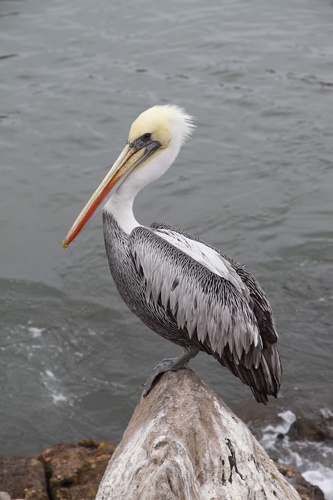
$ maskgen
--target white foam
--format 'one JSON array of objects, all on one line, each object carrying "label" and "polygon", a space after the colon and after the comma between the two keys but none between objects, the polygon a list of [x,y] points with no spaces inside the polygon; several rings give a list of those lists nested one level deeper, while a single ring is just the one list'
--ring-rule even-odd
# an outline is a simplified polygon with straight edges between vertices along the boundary
[{"label": "white foam", "polygon": [[45,328],[32,327],[28,327],[28,332],[33,336],[31,337],[36,338],[41,337],[42,334],[45,329]]},{"label": "white foam", "polygon": [[275,425],[270,425],[266,426],[263,430],[263,436],[261,440],[261,443],[267,450],[274,446],[278,435],[286,435],[288,432],[291,426],[296,420],[295,414],[292,411],[288,410],[277,414],[282,420],[282,422]]},{"label": "white foam", "polygon": [[95,331],[90,328],[89,327],[87,331],[88,335],[92,336],[96,336],[97,335],[96,331]]},{"label": "white foam", "polygon": [[331,419],[333,417],[333,413],[331,409],[324,407],[326,408],[321,408],[320,411],[321,416],[326,420]]},{"label": "white foam", "polygon": [[308,470],[302,473],[303,477],[310,483],[318,486],[323,492],[325,496],[325,500],[333,500],[333,470],[323,466],[317,463],[315,470]]},{"label": "white foam", "polygon": [[60,390],[59,392],[59,384],[57,378],[53,372],[49,369],[46,369],[44,374],[42,376],[44,380],[44,384],[50,395],[54,404],[57,404],[62,402],[66,402],[70,399],[64,395]]},{"label": "white foam", "polygon": [[56,404],[60,402],[64,402],[68,400],[68,398],[64,395],[62,393],[58,393],[54,391],[53,391],[51,395],[53,400],[54,404]]},{"label": "white foam", "polygon": [[56,380],[56,378],[52,371],[47,369],[45,371],[46,376],[51,379],[54,380]]},{"label": "white foam", "polygon": [[[276,424],[266,426],[263,430],[263,435],[260,441],[263,446],[269,453],[279,457],[279,462],[292,465],[300,471],[304,478],[312,484],[316,485],[324,492],[325,500],[333,500],[333,448],[323,442],[299,441],[290,441],[287,434],[292,424],[296,419],[295,415],[292,411],[288,410],[278,414],[282,421]],[[327,408],[322,408],[321,413],[324,418],[331,418],[332,412]]]}]

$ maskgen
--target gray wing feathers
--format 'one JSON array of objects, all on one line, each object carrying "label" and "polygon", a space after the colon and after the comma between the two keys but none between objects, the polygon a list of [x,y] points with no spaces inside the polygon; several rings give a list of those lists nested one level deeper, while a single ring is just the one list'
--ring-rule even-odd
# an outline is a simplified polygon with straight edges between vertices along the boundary
[{"label": "gray wing feathers", "polygon": [[139,227],[132,232],[130,238],[130,247],[135,265],[144,282],[147,300],[152,300],[160,303],[167,312],[172,315],[177,324],[178,328],[186,332],[190,339],[201,344],[208,346],[207,350],[221,358],[227,352],[233,363],[241,363],[247,368],[258,367],[261,361],[262,341],[258,328],[255,316],[248,303],[250,299],[248,291],[244,285],[239,283],[239,277],[235,278],[223,261],[222,263],[232,277],[230,281],[224,277],[216,274],[201,263],[197,262],[183,251],[175,247],[152,231],[143,227]]},{"label": "gray wing feathers", "polygon": [[[222,356],[205,344],[204,349],[215,357],[220,363],[229,368],[232,373],[238,377],[245,383],[249,385],[257,401],[267,404],[268,400],[267,395],[271,394],[276,397],[280,387],[282,374],[282,370],[278,347],[277,345],[278,335],[276,331],[272,310],[264,292],[256,281],[246,268],[233,259],[204,243],[201,239],[173,227],[163,222],[153,222],[152,228],[159,231],[163,230],[180,232],[178,233],[192,240],[203,243],[217,252],[229,263],[245,285],[249,293],[249,298],[248,305],[253,312],[260,335],[258,345],[254,346],[248,341],[246,345],[251,346],[249,351],[244,351],[240,362],[235,359],[225,339],[222,344],[226,346],[223,352]],[[238,347],[241,345],[237,343]]]},{"label": "gray wing feathers", "polygon": [[[257,282],[244,266],[243,266],[233,259],[211,246],[204,242],[199,238],[189,234],[177,228],[177,232],[182,235],[193,240],[204,244],[218,253],[228,262],[229,262],[234,270],[246,286],[249,292],[251,300],[251,307],[254,313],[259,326],[261,337],[271,343],[275,343],[278,339],[271,307],[267,299],[265,294]],[[163,222],[154,222],[151,227],[155,230],[163,230],[174,231],[173,226]]]}]

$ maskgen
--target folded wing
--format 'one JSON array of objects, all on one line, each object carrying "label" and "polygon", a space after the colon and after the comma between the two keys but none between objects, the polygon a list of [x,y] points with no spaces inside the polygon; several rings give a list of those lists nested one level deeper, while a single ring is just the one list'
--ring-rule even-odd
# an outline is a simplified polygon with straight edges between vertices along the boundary
[{"label": "folded wing", "polygon": [[135,266],[144,284],[147,300],[160,304],[176,323],[179,330],[203,350],[212,355],[250,387],[259,401],[267,402],[267,394],[277,395],[282,371],[276,345],[277,335],[273,321],[271,308],[264,294],[255,280],[245,269],[236,262],[199,240],[165,224],[155,222],[151,229],[139,227],[132,232],[130,238],[130,247]]}]

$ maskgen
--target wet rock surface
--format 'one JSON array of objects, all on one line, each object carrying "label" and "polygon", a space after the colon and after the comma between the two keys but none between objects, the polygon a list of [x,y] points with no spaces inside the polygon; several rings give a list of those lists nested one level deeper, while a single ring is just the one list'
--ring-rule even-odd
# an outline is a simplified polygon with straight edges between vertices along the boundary
[{"label": "wet rock surface", "polygon": [[289,430],[288,435],[289,439],[296,441],[302,441],[306,440],[311,441],[333,441],[333,416],[317,418],[314,420],[309,420],[302,416],[298,416],[295,422],[291,426]]},{"label": "wet rock surface", "polygon": [[302,500],[324,500],[325,498],[323,493],[321,489],[317,486],[313,485],[306,481],[300,473],[293,467],[289,465],[282,465],[277,465],[279,472],[285,476],[298,492]]},{"label": "wet rock surface", "polygon": [[108,462],[116,447],[112,443],[87,440],[76,443],[62,443],[43,450],[40,454],[33,457],[20,457],[0,458],[0,500],[12,500],[16,499],[33,500],[94,500],[98,487]]}]

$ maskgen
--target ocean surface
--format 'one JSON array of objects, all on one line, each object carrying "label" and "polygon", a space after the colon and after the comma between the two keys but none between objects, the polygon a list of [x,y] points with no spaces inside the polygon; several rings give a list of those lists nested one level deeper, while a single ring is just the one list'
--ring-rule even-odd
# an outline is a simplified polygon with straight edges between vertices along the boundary
[{"label": "ocean surface", "polygon": [[158,337],[135,318],[121,301],[110,276],[104,248],[101,217],[97,217],[65,252],[60,245],[71,224],[123,147],[130,125],[139,113],[154,104],[173,103],[183,106],[196,120],[196,131],[168,173],[137,196],[135,210],[139,222],[148,225],[154,220],[165,221],[197,235],[247,266],[263,286],[273,307],[278,328],[284,373],[280,398],[265,408],[255,402],[249,389],[208,356],[201,353],[191,364],[195,370],[241,417],[254,422],[268,451],[274,446],[281,459],[297,465],[308,480],[322,487],[328,500],[333,498],[333,450],[325,443],[277,443],[276,436],[296,418],[332,418],[333,410],[333,216],[333,2],[328,0],[228,0],[138,1],[78,0],[0,0],[0,156],[0,455],[32,454],[60,441],[90,438],[119,441],[141,393],[141,387],[154,365],[166,356],[178,355],[179,348]]}]

